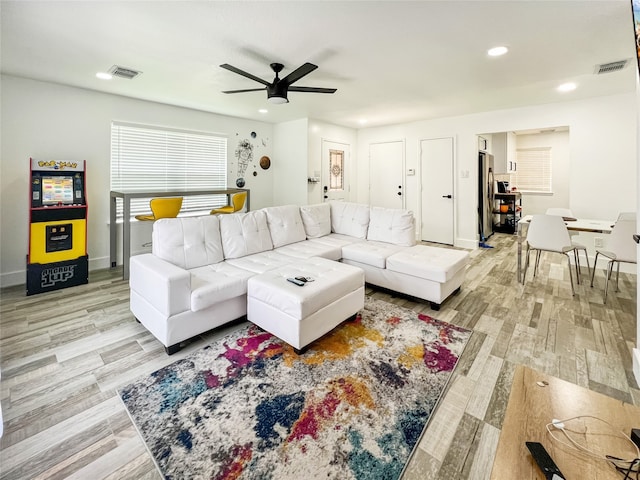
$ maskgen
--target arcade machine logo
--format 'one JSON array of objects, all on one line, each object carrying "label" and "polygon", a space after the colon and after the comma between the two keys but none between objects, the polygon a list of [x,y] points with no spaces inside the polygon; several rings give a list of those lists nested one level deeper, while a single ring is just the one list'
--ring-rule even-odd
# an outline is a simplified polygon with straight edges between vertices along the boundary
[{"label": "arcade machine logo", "polygon": [[48,168],[56,170],[64,170],[65,168],[69,168],[76,169],[78,166],[77,162],[73,162],[59,161],[52,160],[50,161],[39,161],[38,166],[42,168]]},{"label": "arcade machine logo", "polygon": [[51,287],[57,284],[66,282],[74,277],[75,269],[76,265],[67,265],[65,266],[60,266],[48,268],[44,269],[41,273],[41,288],[46,288]]}]

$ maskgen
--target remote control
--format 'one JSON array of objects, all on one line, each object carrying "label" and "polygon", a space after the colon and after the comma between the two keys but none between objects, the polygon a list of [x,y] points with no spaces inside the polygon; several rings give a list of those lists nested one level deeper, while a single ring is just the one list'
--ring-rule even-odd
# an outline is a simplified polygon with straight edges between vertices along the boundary
[{"label": "remote control", "polygon": [[296,285],[301,287],[305,285],[305,283],[301,281],[296,279],[297,278],[287,278],[287,282],[288,281]]},{"label": "remote control", "polygon": [[535,461],[547,480],[564,480],[564,477],[560,470],[542,444],[538,442],[526,442],[526,445]]}]

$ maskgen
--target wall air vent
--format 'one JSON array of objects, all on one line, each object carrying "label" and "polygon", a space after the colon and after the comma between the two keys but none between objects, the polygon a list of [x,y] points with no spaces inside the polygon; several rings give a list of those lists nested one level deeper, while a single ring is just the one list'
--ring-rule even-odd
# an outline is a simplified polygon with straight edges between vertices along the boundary
[{"label": "wall air vent", "polygon": [[599,75],[600,74],[615,72],[621,70],[627,66],[628,60],[621,60],[623,61],[618,61],[605,64],[597,65],[595,73]]},{"label": "wall air vent", "polygon": [[114,65],[109,71],[112,75],[118,77],[128,79],[132,79],[139,75],[141,72],[132,69]]}]

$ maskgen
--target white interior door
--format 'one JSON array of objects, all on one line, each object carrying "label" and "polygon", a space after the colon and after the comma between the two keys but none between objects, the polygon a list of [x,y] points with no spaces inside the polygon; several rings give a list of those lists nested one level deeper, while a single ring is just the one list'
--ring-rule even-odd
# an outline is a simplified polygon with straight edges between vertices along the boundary
[{"label": "white interior door", "polygon": [[426,241],[454,245],[454,217],[453,162],[454,154],[452,137],[434,139],[422,140],[420,157],[421,167],[421,198],[421,240]]},{"label": "white interior door", "polygon": [[323,203],[332,200],[348,200],[349,182],[348,174],[349,170],[350,152],[350,145],[322,139],[322,173],[321,178]]},{"label": "white interior door", "polygon": [[370,205],[388,208],[404,208],[404,184],[403,180],[404,160],[404,153],[405,149],[404,141],[395,141],[390,142],[370,144],[369,153],[369,201]]}]

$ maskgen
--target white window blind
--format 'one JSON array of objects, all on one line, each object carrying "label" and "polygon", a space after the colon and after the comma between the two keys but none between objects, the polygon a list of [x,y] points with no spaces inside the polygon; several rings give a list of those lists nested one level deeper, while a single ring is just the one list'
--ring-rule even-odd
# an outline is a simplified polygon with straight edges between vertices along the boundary
[{"label": "white window blind", "polygon": [[537,147],[533,148],[520,148],[516,150],[516,163],[517,167],[516,171],[511,174],[513,180],[519,191],[527,192],[546,193],[552,193],[552,183],[551,168],[552,156],[551,147]]},{"label": "white window blind", "polygon": [[[227,139],[220,135],[113,122],[111,129],[111,190],[137,190],[160,191],[169,189],[188,190],[227,188]],[[181,212],[208,212],[213,208],[227,204],[226,195],[217,195],[203,196],[184,196]],[[131,199],[131,216],[149,213],[149,199]],[[122,202],[117,203],[117,218],[122,219]]]}]

